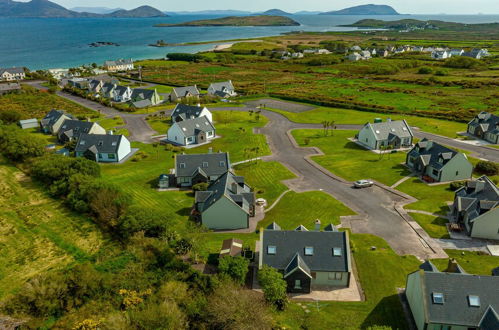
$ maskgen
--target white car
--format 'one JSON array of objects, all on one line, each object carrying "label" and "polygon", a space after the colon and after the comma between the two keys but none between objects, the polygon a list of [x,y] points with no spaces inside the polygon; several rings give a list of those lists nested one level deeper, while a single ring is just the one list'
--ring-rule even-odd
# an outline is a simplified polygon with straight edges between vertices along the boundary
[{"label": "white car", "polygon": [[357,188],[361,188],[370,187],[374,185],[374,182],[370,180],[359,180],[354,182],[354,187]]}]

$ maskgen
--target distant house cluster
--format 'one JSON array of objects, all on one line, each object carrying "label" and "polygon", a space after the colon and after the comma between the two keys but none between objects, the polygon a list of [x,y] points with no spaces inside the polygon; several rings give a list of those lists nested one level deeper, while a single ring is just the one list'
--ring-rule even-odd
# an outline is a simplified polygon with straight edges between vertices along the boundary
[{"label": "distant house cluster", "polygon": [[468,134],[473,136],[487,141],[493,144],[499,144],[499,116],[486,112],[481,112],[471,120],[468,124],[467,130]]},{"label": "distant house cluster", "polygon": [[434,48],[428,48],[428,52],[431,52],[431,57],[434,59],[440,59],[438,60],[446,59],[452,57],[459,56],[463,56],[472,58],[477,59],[481,59],[490,55],[487,49],[483,49],[475,48],[465,51],[464,49]]},{"label": "distant house cluster", "polygon": [[26,79],[25,68],[21,67],[12,67],[10,68],[0,68],[0,81],[17,81]]}]

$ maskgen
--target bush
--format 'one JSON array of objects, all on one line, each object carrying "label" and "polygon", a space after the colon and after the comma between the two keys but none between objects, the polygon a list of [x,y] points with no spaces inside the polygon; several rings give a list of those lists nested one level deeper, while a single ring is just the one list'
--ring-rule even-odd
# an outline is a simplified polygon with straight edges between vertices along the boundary
[{"label": "bush", "polygon": [[465,185],[465,181],[454,181],[456,182],[451,182],[449,186],[450,186],[450,190],[452,191],[456,191],[457,190]]},{"label": "bush", "polygon": [[134,206],[129,209],[124,216],[119,219],[119,233],[121,237],[128,238],[137,232],[142,231],[146,237],[160,237],[164,235],[169,227],[170,222],[170,218],[163,216],[152,210],[141,207]]},{"label": "bush", "polygon": [[433,69],[429,67],[421,67],[420,69],[419,67],[418,74],[431,74],[433,71]]},{"label": "bush", "polygon": [[0,111],[0,122],[4,122],[2,123],[7,124],[17,123],[21,118],[21,114],[18,112],[14,110],[8,110],[6,111]]},{"label": "bush", "polygon": [[192,189],[195,191],[206,191],[209,185],[209,184],[205,182],[201,182],[192,186]]},{"label": "bush", "polygon": [[0,152],[7,158],[12,161],[21,162],[27,159],[41,156],[45,152],[43,141],[30,135],[17,127],[11,126],[0,126]]},{"label": "bush", "polygon": [[499,167],[496,163],[488,161],[479,161],[476,165],[474,169],[476,173],[489,176],[493,176],[499,174]]},{"label": "bush", "polygon": [[169,53],[165,56],[170,60],[177,61],[197,62],[198,62],[204,58],[204,57],[198,54],[182,53]]},{"label": "bush", "polygon": [[449,74],[447,70],[437,70],[435,73],[436,76],[447,76]]},{"label": "bush", "polygon": [[232,257],[230,256],[226,256],[218,260],[219,262],[218,269],[220,273],[225,274],[232,278],[235,282],[241,285],[245,283],[246,276],[248,271],[249,260],[241,256]]},{"label": "bush", "polygon": [[281,273],[274,268],[264,265],[258,272],[258,279],[259,283],[262,288],[266,301],[276,306],[279,310],[283,310],[286,308],[288,301],[286,292],[287,290],[287,283],[283,279]]},{"label": "bush", "polygon": [[444,66],[452,68],[476,69],[481,67],[484,65],[478,60],[470,57],[462,56],[455,56],[445,60],[444,65]]}]

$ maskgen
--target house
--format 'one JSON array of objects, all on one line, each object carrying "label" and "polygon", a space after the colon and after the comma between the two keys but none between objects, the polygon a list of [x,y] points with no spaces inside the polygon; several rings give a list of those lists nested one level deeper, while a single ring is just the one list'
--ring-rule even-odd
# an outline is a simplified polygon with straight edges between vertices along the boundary
[{"label": "house", "polygon": [[75,119],[72,115],[66,113],[62,110],[51,110],[40,122],[41,128],[44,133],[49,133],[54,135],[58,134],[59,130],[61,126],[64,121],[70,119]]},{"label": "house", "polygon": [[450,52],[450,56],[463,56],[461,55],[465,52],[464,51],[463,49],[451,49]]},{"label": "house", "polygon": [[1,83],[0,86],[0,96],[6,94],[14,92],[22,90],[21,89],[21,87],[19,83]]},{"label": "house", "polygon": [[175,155],[175,166],[174,173],[176,184],[182,187],[189,187],[201,182],[210,183],[214,181],[231,169],[231,166],[228,153],[221,153],[223,152],[214,153],[210,150],[207,154],[187,154]]},{"label": "house", "polygon": [[355,45],[351,47],[350,50],[355,52],[359,52],[363,50],[362,49],[360,46],[356,45]]},{"label": "house", "polygon": [[273,224],[260,232],[260,240],[256,243],[259,254],[259,269],[264,265],[272,267],[280,271],[287,284],[287,291],[291,293],[309,293],[313,290],[318,290],[333,287],[349,287],[352,268],[348,232],[332,231],[333,226],[328,226],[327,230],[320,231],[320,221],[316,221],[316,227],[314,231],[309,231],[301,225],[302,230],[281,230],[279,226]]},{"label": "house", "polygon": [[132,89],[130,87],[117,85],[114,90],[113,95],[113,100],[116,102],[127,102],[131,100],[132,93]]},{"label": "house", "polygon": [[408,123],[404,120],[391,121],[390,119],[385,122],[366,123],[358,134],[358,142],[372,150],[381,150],[389,147],[392,149],[398,149],[412,146],[413,138],[413,133]]},{"label": "house", "polygon": [[431,53],[431,57],[434,59],[439,59],[437,60],[446,59],[450,57],[450,56],[449,52],[446,50],[436,50]]},{"label": "house", "polygon": [[55,79],[57,80],[61,80],[65,78],[71,78],[76,76],[80,76],[80,73],[78,72],[70,72],[70,70],[68,69],[57,68],[55,69],[49,69],[47,70],[50,75]]},{"label": "house", "polygon": [[171,117],[172,123],[177,122],[185,120],[192,119],[204,116],[206,116],[211,123],[212,121],[212,113],[205,107],[201,107],[200,105],[196,106],[192,106],[183,104],[177,104],[172,112]]},{"label": "house", "polygon": [[412,48],[411,46],[411,51],[416,52],[423,52],[424,48],[421,46],[413,46]]},{"label": "house", "polygon": [[142,89],[136,88],[132,90],[131,99],[132,105],[137,108],[141,108],[149,106],[153,106],[157,105],[161,102],[161,98],[156,89],[148,90],[150,89]]},{"label": "house", "polygon": [[467,132],[472,135],[480,139],[485,140],[491,143],[498,144],[499,142],[499,116],[486,112],[480,112],[476,117],[471,120],[468,124]]},{"label": "house", "polygon": [[360,54],[364,60],[370,59],[371,57],[371,55],[370,51],[366,50],[362,51],[361,50]]},{"label": "house", "polygon": [[89,93],[91,93],[95,95],[98,95],[100,92],[104,84],[105,83],[101,80],[97,80],[93,79],[94,80],[90,80],[88,84],[88,89]]},{"label": "house", "polygon": [[303,58],[304,56],[304,54],[300,52],[295,52],[291,54],[291,58],[297,59],[296,58],[300,59],[298,58]]},{"label": "house", "polygon": [[111,72],[126,71],[133,70],[134,68],[134,64],[132,59],[118,59],[120,60],[112,61],[105,61],[104,66],[105,69]]},{"label": "house", "polygon": [[22,67],[13,67],[11,68],[0,68],[0,81],[7,81],[24,80],[26,77],[25,73],[25,69]]},{"label": "house", "polygon": [[89,87],[89,82],[87,79],[83,78],[73,78],[68,80],[68,83],[71,87],[81,89],[88,89]]},{"label": "house", "polygon": [[235,91],[234,87],[231,80],[230,80],[223,82],[211,83],[207,91],[209,95],[215,95],[224,98],[236,96],[237,94]]},{"label": "house", "polygon": [[471,57],[471,58],[480,59],[489,55],[488,51],[485,49],[480,49],[474,48],[469,51],[465,52],[463,52],[462,56]]},{"label": "house", "polygon": [[19,121],[19,125],[22,129],[37,128],[39,127],[39,124],[37,119],[28,119],[26,120],[21,120]]},{"label": "house", "polygon": [[215,128],[211,122],[205,115],[201,117],[195,118],[173,123],[173,124],[169,129],[167,133],[167,140],[172,143],[185,146],[189,145],[205,143],[214,138],[215,138],[216,134]]},{"label": "house", "polygon": [[468,160],[466,155],[460,152],[455,151],[428,139],[424,138],[415,145],[407,155],[406,160],[406,165],[421,176],[425,181],[432,182],[443,182],[459,180],[463,180],[471,178],[473,166]]},{"label": "house", "polygon": [[472,237],[487,239],[492,239],[499,240],[499,189],[487,176],[483,176],[475,180],[467,181],[464,186],[456,191],[451,213],[452,217],[451,221],[464,225],[467,233]]},{"label": "house", "polygon": [[107,82],[103,84],[101,89],[99,93],[100,95],[101,96],[105,98],[112,99],[114,98],[114,92],[117,85],[114,84],[109,82]]},{"label": "house", "polygon": [[179,100],[179,99],[197,97],[195,98],[199,98],[200,94],[200,92],[197,87],[196,85],[192,86],[180,87],[173,88],[173,89],[169,96],[169,101],[171,102],[175,102]]},{"label": "house", "polygon": [[389,55],[389,51],[385,49],[380,49],[376,50],[376,56],[379,57],[387,57]]},{"label": "house", "polygon": [[331,54],[331,52],[329,50],[325,49],[318,49],[316,52],[316,54],[323,55]]},{"label": "house", "polygon": [[98,162],[119,162],[126,158],[131,152],[130,141],[123,135],[101,134],[90,134],[82,133],[78,139],[75,148],[75,157],[83,157]]},{"label": "house", "polygon": [[351,53],[347,56],[348,60],[353,61],[358,61],[362,59],[362,57],[359,53],[355,52],[353,53]]},{"label": "house", "polygon": [[81,134],[106,134],[106,130],[96,123],[88,121],[82,121],[78,120],[66,119],[62,124],[57,134],[60,143],[64,143],[69,142],[73,140],[77,140]]},{"label": "house", "polygon": [[227,256],[233,257],[237,256],[241,256],[243,249],[243,241],[239,239],[231,238],[233,239],[227,239],[223,241],[221,250],[220,251],[219,258],[221,258]]},{"label": "house", "polygon": [[196,191],[195,198],[195,202],[192,214],[206,227],[210,229],[221,230],[231,230],[249,228],[249,219],[255,215],[255,197],[249,186],[245,184],[243,177],[234,175],[231,171],[228,171],[209,185],[206,191]]},{"label": "house", "polygon": [[431,262],[427,261],[421,265],[420,269],[408,275],[405,293],[415,323],[418,330],[435,329],[467,329],[494,330],[499,329],[499,277],[467,274],[455,261],[451,260],[446,271],[440,272]]}]

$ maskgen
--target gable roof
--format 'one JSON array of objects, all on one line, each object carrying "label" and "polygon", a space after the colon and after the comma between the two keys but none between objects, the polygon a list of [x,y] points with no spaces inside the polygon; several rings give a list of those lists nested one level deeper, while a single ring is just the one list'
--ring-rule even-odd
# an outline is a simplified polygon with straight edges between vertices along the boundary
[{"label": "gable roof", "polygon": [[[419,161],[423,163],[424,166],[430,165],[435,168],[438,169],[442,168],[446,163],[458,154],[458,152],[454,150],[437,143],[424,138],[423,140],[419,141],[409,153],[412,157],[413,156],[419,157]],[[443,159],[443,163],[438,163],[439,159]],[[467,156],[463,154],[465,157]]]},{"label": "gable roof", "polygon": [[178,97],[184,97],[190,94],[191,95],[195,96],[200,95],[200,93],[196,85],[192,86],[178,87],[173,88],[172,93],[176,95]]},{"label": "gable roof", "polygon": [[308,266],[302,258],[299,253],[296,253],[295,255],[288,265],[284,270],[284,278],[285,278],[297,271],[301,271],[305,274],[310,278],[312,278],[311,272],[309,267]]},{"label": "gable roof", "polygon": [[206,132],[215,130],[215,128],[208,118],[205,116],[201,116],[203,117],[199,117],[192,119],[185,120],[177,122],[172,125],[178,125],[183,135],[187,137],[196,135],[200,132]]},{"label": "gable roof", "polygon": [[[346,272],[350,271],[349,246],[347,232],[319,231],[271,230],[265,229],[262,235],[262,263],[280,270],[285,270],[297,253],[306,264],[311,271],[342,272]],[[309,256],[304,253],[305,247],[314,247],[313,255]],[[267,254],[267,246],[276,246],[276,254]],[[341,248],[341,256],[333,256],[333,248]]]},{"label": "gable roof", "polygon": [[134,88],[133,90],[132,88],[132,93],[131,98],[135,100],[135,99],[140,100],[152,100],[156,92],[156,90],[151,90],[138,88]]},{"label": "gable roof", "polygon": [[65,116],[71,119],[75,118],[71,115],[64,112],[66,111],[61,110],[57,110],[53,109],[45,115],[45,116],[41,121],[42,125],[47,126],[51,126],[57,122],[62,116]]},{"label": "gable roof", "polygon": [[371,128],[375,136],[378,141],[383,140],[389,140],[391,136],[396,136],[400,138],[405,138],[413,136],[412,130],[405,120],[398,120],[396,121],[388,121],[376,123],[368,123],[364,126]]},{"label": "gable roof", "polygon": [[489,132],[494,132],[495,134],[499,134],[499,116],[486,112],[481,112],[472,120],[470,121],[468,125],[475,127],[480,126],[482,129],[484,133]]},{"label": "gable roof", "polygon": [[152,104],[151,100],[147,99],[143,100],[137,101],[136,102],[132,102],[132,105],[136,108],[144,108],[152,105]]},{"label": "gable roof", "polygon": [[418,267],[426,272],[439,272],[438,268],[432,263],[428,260],[427,260]]},{"label": "gable roof", "polygon": [[81,134],[83,133],[87,133],[91,130],[94,125],[99,125],[93,122],[83,121],[77,120],[67,119],[65,120],[64,120],[59,130],[58,134],[59,138],[62,134],[66,133],[70,133],[69,134],[65,134],[69,137],[77,137]]},{"label": "gable roof", "polygon": [[176,106],[172,112],[171,117],[173,118],[178,116],[179,117],[183,120],[192,119],[197,118],[205,108],[206,107],[203,107],[187,105],[179,103]]},{"label": "gable roof", "polygon": [[115,87],[115,93],[120,96],[122,96],[126,94],[127,92],[131,92],[131,91],[130,87],[126,86],[123,86],[119,85]]},{"label": "gable roof", "polygon": [[483,176],[478,179],[466,182],[464,186],[458,189],[455,193],[455,200],[454,207],[460,212],[466,212],[468,215],[468,221],[471,222],[480,215],[488,211],[499,207],[499,189],[487,176]]},{"label": "gable roof", "polygon": [[209,89],[213,89],[212,90],[221,92],[225,90],[229,92],[233,92],[235,90],[231,80],[227,80],[229,81],[211,83],[209,87]]},{"label": "gable roof", "polygon": [[15,74],[20,74],[24,73],[24,68],[22,67],[13,67],[9,68],[0,68],[0,75],[3,75],[4,73]]},{"label": "gable roof", "polygon": [[75,152],[84,152],[92,147],[95,153],[117,153],[122,140],[127,139],[122,135],[98,134],[88,134],[84,133],[79,136],[77,143],[75,147]]},{"label": "gable roof", "polygon": [[[231,167],[228,153],[222,152],[217,153],[193,154],[177,154],[175,157],[175,173],[176,177],[189,177],[193,175],[198,168],[202,168],[205,173],[209,176],[220,176],[227,172]],[[204,168],[203,163],[208,163]]]}]

